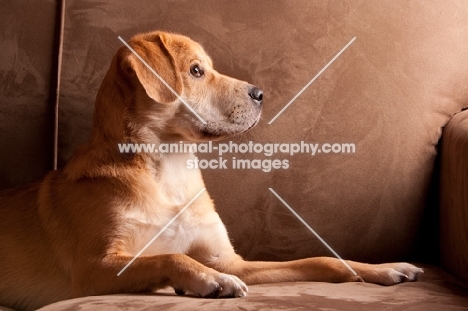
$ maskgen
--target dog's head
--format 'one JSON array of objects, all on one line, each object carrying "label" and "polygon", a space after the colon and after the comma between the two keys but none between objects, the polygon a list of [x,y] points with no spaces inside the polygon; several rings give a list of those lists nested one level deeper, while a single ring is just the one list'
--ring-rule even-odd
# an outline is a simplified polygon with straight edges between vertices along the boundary
[{"label": "dog's head", "polygon": [[132,38],[129,43],[132,48],[146,63],[127,48],[122,48],[119,52],[120,68],[132,88],[132,99],[127,110],[126,115],[134,124],[139,123],[154,132],[163,140],[169,141],[174,140],[199,141],[217,139],[245,132],[256,125],[260,117],[263,97],[262,90],[248,83],[221,74],[214,70],[212,61],[199,44],[184,36],[160,32],[153,32],[148,34],[138,35]]}]

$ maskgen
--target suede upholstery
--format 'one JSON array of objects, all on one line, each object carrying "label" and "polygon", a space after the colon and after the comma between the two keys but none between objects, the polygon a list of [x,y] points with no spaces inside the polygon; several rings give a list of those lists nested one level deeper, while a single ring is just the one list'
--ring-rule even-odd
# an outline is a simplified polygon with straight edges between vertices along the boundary
[{"label": "suede upholstery", "polygon": [[[287,259],[330,254],[267,189],[272,188],[312,226],[342,257],[368,261],[397,260],[406,257],[414,246],[426,201],[441,129],[453,113],[462,107],[468,97],[468,47],[465,41],[468,31],[464,13],[468,13],[467,3],[454,1],[449,7],[445,1],[403,3],[382,1],[310,1],[240,2],[203,0],[195,3],[182,1],[142,1],[140,5],[123,1],[118,4],[102,1],[67,1],[62,86],[59,121],[59,163],[64,165],[79,142],[87,139],[92,118],[93,100],[113,55],[121,44],[118,35],[128,40],[133,34],[158,29],[182,33],[201,43],[212,57],[218,71],[253,83],[264,88],[265,98],[263,118],[258,126],[241,140],[263,143],[289,143],[301,141],[312,143],[355,143],[356,154],[330,154],[286,156],[280,153],[271,158],[289,159],[290,169],[279,169],[266,173],[260,170],[205,170],[204,175],[208,188],[239,252],[250,259]],[[354,36],[357,40],[271,125],[267,124],[283,107]],[[223,157],[230,161],[234,157],[264,159],[261,155],[233,154]]]},{"label": "suede upholstery", "polygon": [[441,237],[442,261],[445,267],[450,271],[454,273],[468,282],[468,184],[468,164],[467,160],[468,148],[468,109],[452,117],[444,132],[442,145],[441,176],[441,192],[440,215]]},{"label": "suede upholstery", "polygon": [[[238,252],[249,260],[285,260],[331,254],[285,207],[267,188],[272,188],[318,233],[345,259],[375,262],[416,259],[433,263],[438,261],[437,251],[440,244],[444,264],[454,275],[468,281],[467,210],[467,150],[466,112],[457,114],[447,127],[448,137],[441,133],[453,115],[468,103],[468,2],[464,0],[403,1],[367,0],[295,0],[256,1],[202,0],[193,1],[143,0],[139,1],[67,0],[65,6],[63,60],[58,108],[58,165],[63,168],[77,146],[87,140],[91,128],[94,99],[113,55],[122,44],[117,37],[127,40],[134,34],[158,29],[184,34],[201,43],[214,62],[215,69],[224,74],[253,83],[264,90],[263,116],[258,126],[247,134],[231,140],[238,143],[350,143],[355,145],[355,153],[341,154],[328,153],[292,155],[223,154],[230,168],[233,159],[288,160],[289,168],[265,172],[260,169],[203,170],[205,182]],[[1,2],[0,63],[0,155],[0,186],[6,188],[37,180],[51,167],[53,154],[54,94],[60,7],[53,1],[11,1]],[[116,310],[134,310],[153,309],[159,302],[161,307],[211,309],[306,309],[310,307],[358,310],[399,307],[409,310],[445,308],[454,310],[468,306],[466,286],[432,265],[422,282],[384,289],[368,284],[278,284],[253,287],[250,308],[247,301],[232,303],[226,300],[211,302],[167,295],[141,298],[144,303],[133,303],[135,296],[95,297],[53,305],[43,310],[87,309],[97,304]],[[267,124],[354,36],[354,41],[273,123]],[[440,243],[434,217],[427,222],[428,210],[435,216],[440,205],[442,239]],[[442,166],[436,160],[438,141],[444,136]],[[218,154],[199,154],[200,158],[218,158]],[[438,186],[439,169],[442,182],[440,192],[432,193]]]},{"label": "suede upholstery", "polygon": [[407,283],[400,286],[384,287],[372,284],[358,283],[337,284],[323,283],[308,283],[304,282],[258,285],[249,287],[249,295],[242,299],[229,299],[207,300],[187,297],[183,298],[176,296],[172,290],[163,290],[157,294],[141,295],[120,295],[88,297],[58,302],[40,309],[40,311],[87,310],[155,310],[155,306],[163,310],[250,310],[254,311],[263,310],[350,310],[357,311],[370,310],[415,310],[434,311],[463,310],[468,308],[468,300],[463,284],[440,270],[431,267],[426,270],[425,278],[419,283]]},{"label": "suede upholstery", "polygon": [[55,62],[56,57],[55,52],[57,3],[50,1],[1,1],[0,6],[0,100],[1,104],[0,113],[0,122],[1,126],[0,137],[1,141],[0,156],[2,163],[0,167],[0,188],[19,186],[23,184],[41,179],[46,172],[52,169],[53,147],[53,89],[56,69]]}]

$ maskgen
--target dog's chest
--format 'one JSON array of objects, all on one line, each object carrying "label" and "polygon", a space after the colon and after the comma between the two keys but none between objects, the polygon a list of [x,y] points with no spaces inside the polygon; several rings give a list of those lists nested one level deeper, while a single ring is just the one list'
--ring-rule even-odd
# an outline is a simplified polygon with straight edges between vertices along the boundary
[{"label": "dog's chest", "polygon": [[143,255],[152,255],[172,253],[187,253],[198,234],[197,224],[190,220],[193,218],[190,211],[186,210],[176,218],[177,214],[169,211],[155,214],[145,213],[137,211],[126,213],[125,218],[125,234],[126,239],[125,244],[125,248],[128,253],[135,255],[143,249]]},{"label": "dog's chest", "polygon": [[[194,216],[194,205],[187,206],[195,194],[204,187],[199,171],[187,169],[186,161],[194,155],[169,155],[162,164],[159,173],[157,186],[155,190],[156,196],[144,206],[136,206],[132,210],[125,212],[123,223],[125,242],[124,241],[126,251],[134,255],[144,249],[143,255],[153,255],[171,253],[187,253],[192,245],[199,235],[200,219]],[[188,207],[182,212],[180,211],[186,206]]]}]

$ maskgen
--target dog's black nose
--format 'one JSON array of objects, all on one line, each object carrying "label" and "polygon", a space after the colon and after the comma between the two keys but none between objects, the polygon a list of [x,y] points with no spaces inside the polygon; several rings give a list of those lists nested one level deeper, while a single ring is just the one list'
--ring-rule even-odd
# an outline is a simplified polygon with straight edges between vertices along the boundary
[{"label": "dog's black nose", "polygon": [[263,98],[263,91],[259,88],[254,86],[249,89],[249,95],[259,106],[262,104]]}]

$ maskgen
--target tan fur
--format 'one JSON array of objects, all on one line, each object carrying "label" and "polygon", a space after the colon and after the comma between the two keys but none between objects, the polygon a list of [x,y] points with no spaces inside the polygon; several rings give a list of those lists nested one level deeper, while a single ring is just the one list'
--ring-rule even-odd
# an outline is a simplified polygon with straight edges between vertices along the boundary
[{"label": "tan fur", "polygon": [[[171,286],[180,294],[187,292],[201,297],[246,296],[247,284],[292,281],[320,281],[333,282],[364,281],[387,285],[415,279],[422,270],[406,263],[376,265],[348,262],[359,275],[353,275],[338,259],[321,257],[287,262],[247,262],[234,252],[224,226],[215,210],[213,203],[206,191],[139,257],[120,276],[116,275],[204,186],[200,171],[186,169],[186,162],[194,154],[120,154],[118,143],[154,143],[219,139],[245,132],[256,124],[260,116],[261,99],[253,100],[249,94],[253,85],[220,74],[213,70],[211,61],[200,45],[183,36],[159,32],[134,36],[130,44],[207,123],[203,125],[125,46],[117,52],[105,77],[96,99],[93,128],[89,143],[77,150],[68,164],[61,170],[50,172],[42,182],[20,189],[3,192],[0,199],[0,304],[22,309],[35,309],[56,301],[82,296],[145,291]],[[203,77],[194,77],[189,71],[195,63],[205,71]]]}]

